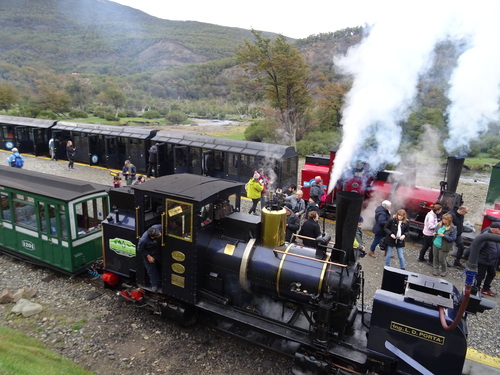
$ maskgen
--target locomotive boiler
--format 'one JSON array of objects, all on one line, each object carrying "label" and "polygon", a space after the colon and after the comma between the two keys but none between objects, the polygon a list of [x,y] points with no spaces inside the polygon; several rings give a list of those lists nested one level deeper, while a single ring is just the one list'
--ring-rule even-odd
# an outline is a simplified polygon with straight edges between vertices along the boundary
[{"label": "locomotive boiler", "polygon": [[[263,207],[261,217],[240,212],[240,205],[244,184],[207,177],[181,174],[158,178],[139,185],[109,190],[112,212],[102,224],[104,265],[103,280],[127,301],[186,325],[201,319],[223,331],[294,358],[293,373],[298,374],[357,373],[370,374],[461,374],[467,347],[467,314],[481,312],[493,307],[477,295],[468,293],[466,298],[451,284],[444,280],[388,267],[384,269],[382,286],[375,296],[371,310],[364,307],[364,275],[353,246],[358,217],[363,203],[363,196],[354,192],[339,192],[337,199],[337,221],[334,240],[324,233],[315,240],[315,248],[284,242],[286,211],[278,204]],[[136,249],[138,238],[152,225],[161,224],[162,232],[158,245],[161,249],[161,288],[153,293],[141,256]]]}]

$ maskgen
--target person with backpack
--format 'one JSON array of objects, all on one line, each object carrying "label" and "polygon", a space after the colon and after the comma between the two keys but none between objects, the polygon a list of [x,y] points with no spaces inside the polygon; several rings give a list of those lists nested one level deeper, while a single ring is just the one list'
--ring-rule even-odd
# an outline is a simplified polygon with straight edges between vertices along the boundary
[{"label": "person with backpack", "polygon": [[11,167],[22,168],[24,164],[24,160],[21,154],[19,153],[17,148],[12,148],[12,153],[9,157],[7,161]]}]

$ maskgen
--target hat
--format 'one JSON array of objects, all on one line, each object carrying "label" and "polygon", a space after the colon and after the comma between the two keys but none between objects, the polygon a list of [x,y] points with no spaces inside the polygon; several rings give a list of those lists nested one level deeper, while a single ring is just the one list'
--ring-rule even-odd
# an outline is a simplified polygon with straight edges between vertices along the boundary
[{"label": "hat", "polygon": [[148,229],[147,233],[149,237],[156,237],[161,235],[161,231],[159,229],[152,227]]},{"label": "hat", "polygon": [[253,176],[254,179],[259,179],[260,178],[260,174],[256,172],[255,172]]},{"label": "hat", "polygon": [[288,203],[288,204],[285,205],[284,208],[291,212],[293,212],[292,207],[292,205]]},{"label": "hat", "polygon": [[319,183],[323,180],[322,179],[320,176],[316,176],[315,178],[315,182],[318,183]]},{"label": "hat", "polygon": [[14,152],[18,152],[18,149],[16,148],[12,148],[11,151]]},{"label": "hat", "polygon": [[492,222],[492,225],[491,223],[490,228],[500,229],[500,222],[496,221],[498,222]]},{"label": "hat", "polygon": [[363,222],[364,220],[362,216],[359,216],[358,222]]}]

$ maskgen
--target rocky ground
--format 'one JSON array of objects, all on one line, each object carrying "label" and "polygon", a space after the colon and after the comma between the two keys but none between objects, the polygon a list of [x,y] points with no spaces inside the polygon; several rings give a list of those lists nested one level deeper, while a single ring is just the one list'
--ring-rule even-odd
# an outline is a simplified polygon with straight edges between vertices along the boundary
[{"label": "rocky ground", "polygon": [[[41,313],[27,318],[10,314],[12,304],[0,304],[0,324],[20,330],[40,339],[50,348],[98,374],[202,374],[287,374],[291,365],[290,360],[200,325],[187,328],[182,328],[151,313],[131,306],[116,296],[114,292],[100,287],[100,280],[92,276],[69,278],[48,270],[25,264],[2,254],[0,258],[0,291],[4,289],[15,290],[28,287],[36,289],[38,294],[32,300],[43,305],[44,309]],[[491,356],[500,357],[500,349],[498,345],[500,313],[498,309],[469,317],[469,346]],[[75,171],[67,171],[63,162],[53,162],[27,157],[25,168],[97,182],[109,185],[112,179],[107,171],[77,165]],[[459,184],[458,191],[464,193],[465,203],[471,207],[470,221],[474,223],[480,219],[479,213],[483,210],[487,185],[472,181]],[[366,257],[361,260],[365,274],[366,304],[370,305],[376,289],[380,286],[384,262],[380,255],[377,259]],[[417,261],[418,245],[409,244],[404,251],[408,270],[430,275],[431,267]],[[462,272],[452,268],[446,278],[460,288],[463,284]],[[366,244],[370,244],[372,239],[371,232],[367,229],[364,234]],[[334,225],[327,222],[326,231],[334,235]],[[500,290],[499,278],[494,281],[493,288]],[[397,267],[397,258],[392,263]]]}]

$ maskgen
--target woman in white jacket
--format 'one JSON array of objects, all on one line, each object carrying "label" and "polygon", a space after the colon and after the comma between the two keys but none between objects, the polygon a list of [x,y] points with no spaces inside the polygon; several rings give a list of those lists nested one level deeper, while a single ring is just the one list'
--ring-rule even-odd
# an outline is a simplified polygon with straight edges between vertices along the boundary
[{"label": "woman in white jacket", "polygon": [[437,225],[439,221],[439,216],[442,211],[442,205],[438,203],[433,205],[432,210],[428,212],[425,218],[424,223],[423,235],[424,235],[422,247],[420,251],[418,261],[423,263],[425,260],[425,254],[429,248],[429,254],[428,261],[432,266],[433,260],[432,242],[434,238],[434,232]]}]

